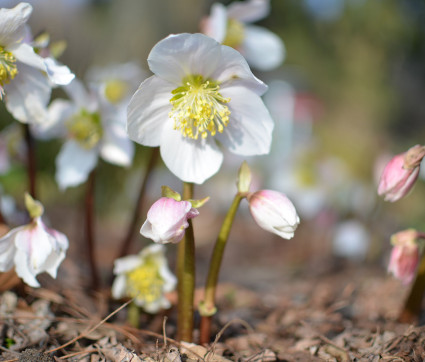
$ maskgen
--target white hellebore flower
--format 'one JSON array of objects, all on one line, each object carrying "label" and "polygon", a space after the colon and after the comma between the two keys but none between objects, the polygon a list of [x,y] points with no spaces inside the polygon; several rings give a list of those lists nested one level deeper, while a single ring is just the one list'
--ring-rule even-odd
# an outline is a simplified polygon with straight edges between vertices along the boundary
[{"label": "white hellebore flower", "polygon": [[273,122],[260,96],[267,90],[267,86],[253,75],[246,61],[236,50],[220,44],[213,39],[201,34],[180,34],[169,36],[155,45],[148,58],[149,66],[154,75],[143,82],[131,100],[128,109],[128,118],[127,131],[131,139],[143,145],[155,147],[160,145],[160,153],[165,164],[177,177],[186,182],[202,183],[218,171],[223,159],[223,155],[216,142],[218,141],[234,153],[245,156],[267,154],[270,148]]},{"label": "white hellebore flower", "polygon": [[135,298],[134,303],[149,313],[157,313],[160,309],[171,307],[170,303],[166,298],[164,294],[174,290],[177,282],[176,278],[168,268],[167,261],[164,254],[166,248],[162,245],[154,244],[145,248],[137,255],[132,255],[117,259],[114,264],[114,273],[116,276],[112,286],[112,295],[116,300],[125,297]]},{"label": "white hellebore flower", "polygon": [[26,193],[25,203],[32,219],[30,224],[13,229],[4,236],[0,238],[0,271],[3,272],[10,270],[14,265],[17,274],[24,282],[32,287],[39,287],[40,285],[35,277],[42,272],[46,272],[56,279],[57,269],[65,257],[65,254],[69,244],[67,237],[58,231],[49,228],[42,222],[43,206],[39,202],[34,200]]},{"label": "white hellebore flower", "polygon": [[[32,6],[27,3],[21,3],[11,9],[1,8],[0,13],[0,100],[5,94],[5,101],[8,111],[19,121],[25,123],[35,123],[44,121],[46,114],[46,107],[50,99],[51,87],[51,82],[58,82],[62,84],[71,81],[73,75],[67,67],[58,67],[53,65],[50,60],[44,59],[34,52],[33,47],[24,40],[28,32],[26,23],[32,12]],[[64,72],[68,72],[65,77],[59,75]]]},{"label": "white hellebore flower", "polygon": [[247,60],[250,65],[260,70],[266,71],[277,67],[283,62],[285,55],[285,49],[282,40],[274,33],[262,27],[247,24],[257,21],[266,17],[270,11],[270,0],[248,0],[243,2],[238,1],[230,4],[227,8],[222,4],[218,3],[214,3],[211,9],[211,15],[203,20],[201,24],[201,28],[203,33],[213,38],[222,44],[230,46],[238,50]]},{"label": "white hellebore flower", "polygon": [[191,203],[188,201],[177,201],[171,198],[162,197],[153,204],[149,210],[147,215],[147,219],[142,226],[140,232],[144,236],[151,239],[155,242],[160,244],[171,243],[177,243],[182,240],[186,229],[189,225],[187,221],[199,215],[198,210],[192,207]]},{"label": "white hellebore flower", "polygon": [[251,214],[259,226],[265,230],[273,233],[285,239],[291,239],[300,221],[295,208],[291,201],[283,194],[276,191],[268,190],[262,190],[249,194],[247,197]]},{"label": "white hellebore flower", "polygon": [[99,155],[104,161],[121,166],[130,166],[134,155],[134,145],[127,136],[125,129],[125,115],[120,108],[116,107],[99,97],[98,91],[88,92],[78,79],[74,79],[71,83],[64,88],[70,97],[71,101],[60,99],[54,100],[48,108],[49,115],[48,122],[33,128],[34,134],[41,138],[62,137],[67,138],[56,160],[56,180],[61,190],[71,186],[76,186],[84,182],[97,163]]}]

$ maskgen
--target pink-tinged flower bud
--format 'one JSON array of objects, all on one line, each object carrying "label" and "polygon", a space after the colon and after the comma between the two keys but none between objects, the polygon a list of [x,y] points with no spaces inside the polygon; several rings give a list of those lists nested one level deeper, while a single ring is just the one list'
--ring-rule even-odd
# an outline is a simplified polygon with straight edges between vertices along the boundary
[{"label": "pink-tinged flower bud", "polygon": [[408,150],[409,151],[394,156],[386,166],[381,176],[378,188],[378,194],[384,197],[385,201],[395,202],[405,196],[412,188],[419,175],[421,161],[425,155],[425,146],[416,145]]},{"label": "pink-tinged flower bud", "polygon": [[300,221],[295,208],[291,201],[283,194],[272,190],[262,190],[248,195],[249,207],[253,217],[259,226],[267,231],[274,233],[285,239],[291,239]]},{"label": "pink-tinged flower bud", "polygon": [[388,267],[388,272],[392,273],[395,277],[403,282],[403,284],[407,284],[411,283],[415,276],[417,266],[419,262],[419,247],[416,241],[420,237],[420,233],[413,229],[408,229],[395,234],[391,237],[391,241],[394,246],[391,253],[390,261]]},{"label": "pink-tinged flower bud", "polygon": [[147,215],[147,219],[141,228],[140,233],[144,236],[151,239],[155,242],[162,244],[169,243],[177,243],[184,237],[185,230],[189,225],[187,220],[195,217],[199,215],[198,210],[192,207],[191,203],[188,201],[177,201],[171,198],[162,197],[152,205]]}]

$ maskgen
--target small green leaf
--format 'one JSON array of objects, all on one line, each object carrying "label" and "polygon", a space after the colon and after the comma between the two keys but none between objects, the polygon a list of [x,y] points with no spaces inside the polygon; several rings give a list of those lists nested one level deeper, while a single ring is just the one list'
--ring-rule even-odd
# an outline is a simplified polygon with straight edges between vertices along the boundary
[{"label": "small green leaf", "polygon": [[166,186],[162,186],[161,188],[163,197],[171,198],[177,201],[181,201],[181,195],[177,192],[171,189],[170,187]]}]

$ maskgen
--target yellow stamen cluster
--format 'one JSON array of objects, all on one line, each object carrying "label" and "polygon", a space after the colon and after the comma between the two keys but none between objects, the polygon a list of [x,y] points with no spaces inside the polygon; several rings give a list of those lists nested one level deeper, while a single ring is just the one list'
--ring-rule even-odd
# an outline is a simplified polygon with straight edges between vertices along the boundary
[{"label": "yellow stamen cluster", "polygon": [[18,72],[16,64],[16,59],[14,55],[10,52],[6,51],[3,47],[0,46],[0,85],[2,86],[6,83],[7,83],[16,76]]},{"label": "yellow stamen cluster", "polygon": [[147,259],[145,262],[137,268],[131,271],[126,274],[127,280],[127,293],[129,297],[135,297],[139,299],[143,299],[146,304],[154,303],[162,297],[164,281],[159,272],[159,265],[153,260]]},{"label": "yellow stamen cluster", "polygon": [[66,123],[66,125],[71,137],[77,141],[83,148],[87,149],[91,149],[96,146],[101,139],[103,135],[103,131],[101,123],[100,116],[98,113],[89,113],[87,110],[83,109],[80,113],[75,115],[69,119]]},{"label": "yellow stamen cluster", "polygon": [[123,99],[128,92],[129,88],[127,83],[123,81],[118,79],[113,79],[115,80],[110,80],[106,82],[105,91],[105,95],[109,102],[116,104],[123,100]]},{"label": "yellow stamen cluster", "polygon": [[174,120],[174,128],[181,131],[182,136],[197,140],[199,136],[205,138],[209,135],[214,136],[218,130],[221,134],[228,124],[230,112],[228,108],[225,104],[229,102],[231,98],[224,98],[219,92],[220,88],[218,82],[206,79],[205,81],[202,75],[186,76],[183,80],[183,86],[177,88],[172,91],[173,96],[170,101],[173,106],[172,110],[168,116]]},{"label": "yellow stamen cluster", "polygon": [[240,22],[234,19],[228,19],[225,39],[223,40],[222,44],[225,45],[229,46],[233,48],[239,48],[243,41],[245,37],[244,25]]}]

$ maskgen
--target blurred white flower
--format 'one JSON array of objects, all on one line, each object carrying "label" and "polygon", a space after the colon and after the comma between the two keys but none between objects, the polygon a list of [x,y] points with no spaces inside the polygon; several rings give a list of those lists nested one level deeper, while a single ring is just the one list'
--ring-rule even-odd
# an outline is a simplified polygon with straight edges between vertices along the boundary
[{"label": "blurred white flower", "polygon": [[155,242],[160,244],[171,243],[177,243],[182,240],[186,229],[189,225],[187,221],[199,215],[198,210],[192,207],[191,203],[188,201],[177,201],[171,198],[162,197],[153,204],[149,210],[147,215],[147,219],[142,226],[140,232],[144,236],[151,239]]},{"label": "blurred white flower", "polygon": [[353,219],[341,222],[335,228],[332,242],[333,250],[335,255],[358,261],[364,260],[367,254],[370,242],[370,234],[362,222]]},{"label": "blurred white flower", "polygon": [[40,202],[34,201],[27,193],[26,198],[26,205],[32,219],[31,223],[13,229],[0,239],[0,271],[3,272],[10,270],[14,265],[17,275],[27,284],[33,287],[41,286],[35,277],[42,272],[46,272],[56,279],[57,269],[65,257],[65,254],[69,244],[67,237],[58,231],[48,228],[43,222],[41,218],[44,210]]},{"label": "blurred white flower", "polygon": [[135,298],[134,303],[149,313],[157,313],[161,308],[170,308],[170,303],[167,299],[164,294],[174,290],[177,282],[175,277],[168,268],[167,261],[165,257],[165,248],[163,245],[155,244],[145,248],[137,255],[132,255],[117,259],[114,264],[114,273],[116,276],[112,286],[112,295],[116,300],[125,297]]},{"label": "blurred white flower", "polygon": [[238,50],[247,60],[250,65],[260,70],[270,70],[277,67],[283,62],[285,55],[285,50],[283,42],[276,34],[260,26],[246,25],[264,18],[270,13],[270,0],[248,0],[243,2],[237,1],[230,4],[227,8],[222,4],[218,3],[214,3],[211,9],[211,15],[201,21],[201,28],[203,33],[213,38],[224,45],[230,46]]},{"label": "blurred white flower", "polygon": [[94,67],[90,69],[87,74],[87,81],[95,85],[99,90],[100,94],[106,101],[116,105],[124,104],[126,108],[132,96],[142,81],[147,78],[147,75],[136,63],[128,62],[129,63],[115,64],[103,67]]},{"label": "blurred white flower", "polygon": [[144,81],[134,95],[128,107],[128,133],[131,139],[146,146],[159,146],[162,158],[167,167],[180,179],[187,182],[202,183],[218,171],[222,163],[223,155],[216,142],[217,140],[235,154],[247,156],[269,153],[273,122],[260,96],[266,91],[267,86],[253,75],[243,57],[234,49],[221,45],[213,39],[201,34],[180,34],[169,36],[155,45],[148,58],[149,67],[155,75]]},{"label": "blurred white flower", "polygon": [[272,190],[262,190],[249,194],[247,197],[251,214],[259,226],[265,230],[273,233],[285,239],[291,239],[300,221],[295,208],[291,201],[283,194]]},{"label": "blurred white flower", "polygon": [[[50,99],[51,83],[46,75],[52,78],[52,82],[65,82],[66,80],[63,76],[64,68],[53,67],[51,62],[46,63],[42,57],[34,52],[33,47],[25,41],[25,37],[28,32],[27,23],[32,11],[32,6],[27,3],[20,3],[12,9],[0,8],[0,99],[4,93],[6,107],[16,120],[25,123],[35,123],[44,121],[46,114],[46,107]],[[70,81],[68,73],[67,79]]]},{"label": "blurred white flower", "polygon": [[53,101],[48,109],[48,121],[32,128],[34,135],[40,138],[65,137],[66,141],[56,159],[56,180],[60,188],[64,189],[71,186],[76,186],[84,182],[97,163],[99,156],[107,162],[121,166],[130,166],[134,153],[134,146],[125,132],[125,114],[120,107],[116,107],[100,98],[96,91],[87,91],[78,79],[74,79],[71,83],[63,87],[70,97],[71,101],[60,99]]}]

